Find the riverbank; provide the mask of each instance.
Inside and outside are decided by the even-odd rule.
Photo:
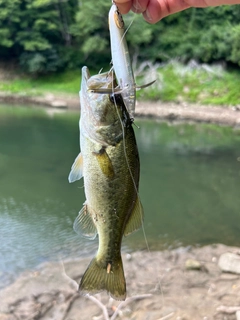
[[[136,103],[136,117],[144,117],[170,121],[188,121],[209,123],[213,123],[238,127],[240,126],[240,106],[229,107],[227,106],[217,106],[209,105],[205,106],[196,104],[192,104],[184,102],[180,103],[173,103],[175,102],[168,103],[159,101],[157,102],[150,102],[142,101]],[[51,93],[40,96],[24,96],[4,93],[0,91],[0,102],[12,104],[28,104],[44,106],[51,108],[65,109],[79,111],[79,99],[78,95],[56,95]]]
[[[239,320],[240,302],[240,263],[239,248],[224,246],[226,245],[210,245],[200,248],[181,248],[169,251],[155,252],[135,252],[131,254],[123,254],[123,260],[127,285],[128,299],[123,303],[113,301],[104,292],[91,298],[80,296],[77,292],[77,285],[91,258],[71,261],[64,261],[64,263],[47,263],[41,266],[36,270],[26,272],[11,285],[0,292],[0,320],[7,320],[22,319],[26,320],[35,319],[41,320],[52,319],[84,320],[117,319],[113,315],[119,306],[119,319],[154,320],[172,319],[179,320]],[[101,308],[105,308],[105,319],[103,313]],[[233,272],[223,272],[224,268]]]

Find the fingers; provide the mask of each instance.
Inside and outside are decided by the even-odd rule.
[[[132,8],[131,8],[133,12],[137,13],[141,13],[145,12],[147,8],[150,1],[151,0],[133,0],[132,3]]]
[[[119,10],[122,14],[125,14],[129,12],[132,6],[132,0],[117,0],[115,1],[114,1],[117,6]]]
[[[146,21],[153,24],[157,22],[163,18],[169,15],[186,9],[190,7],[184,0],[149,0],[148,4],[145,11],[143,12],[143,16]]]
[[[163,18],[169,15],[186,9],[191,6],[187,3],[193,1],[197,1],[195,0],[114,0],[119,9],[122,14],[129,12],[131,8],[131,10],[136,13],[142,13],[145,20],[150,23],[154,24]],[[203,2],[204,0],[196,0],[198,1]],[[236,0],[234,1],[240,1]]]

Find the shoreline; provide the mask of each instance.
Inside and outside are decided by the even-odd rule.
[[[155,252],[137,251],[130,254],[123,254],[123,262],[127,285],[127,299],[121,306],[121,319],[154,320],[158,319],[187,320],[201,320],[205,319],[228,320],[238,320],[237,315],[240,310],[240,248],[227,246],[219,244],[195,248],[189,247]],[[77,293],[78,284],[83,273],[92,258],[84,258],[59,262],[48,262],[42,265],[38,269],[27,271],[22,275],[11,285],[0,291],[0,320],[31,319],[45,320],[50,318],[59,320],[68,319],[74,320],[107,319],[102,316],[102,311],[98,304],[105,306],[110,318],[118,308],[120,302],[109,299],[106,293],[97,294],[92,298],[81,296]],[[221,257],[231,254],[234,258],[239,272],[225,272]],[[230,263],[225,261],[225,265]]]
[[[168,102],[168,103],[159,101],[155,102],[149,101],[137,101],[136,106],[136,117],[152,118],[164,121],[178,122],[179,121],[187,121],[209,123],[232,126],[238,128],[240,127],[240,110],[239,106],[232,107],[224,106],[218,106],[193,104],[184,102],[179,103],[173,102]],[[7,94],[3,92],[0,92],[0,103],[13,104],[29,104],[64,110],[78,111],[80,106],[78,95],[58,95],[50,93],[43,96],[23,96],[11,94]]]
[[[130,254],[123,253],[123,261],[127,285],[128,298],[121,308],[121,316],[115,319],[151,320],[240,320],[240,314],[240,248],[218,244],[201,247],[181,247],[176,249],[150,252],[142,251],[137,251]],[[11,284],[0,290],[0,320],[32,319],[41,320],[55,319],[60,320],[92,320],[103,320],[102,311],[96,301],[79,295],[77,291],[78,284],[91,258],[74,259],[61,262],[47,262],[35,269],[26,271]],[[176,122],[182,121],[212,123],[240,128],[240,109],[231,107],[203,106],[183,103],[139,102],[136,107],[136,117],[141,117]],[[78,97],[55,96],[51,94],[45,97],[36,97],[29,99],[15,95],[8,96],[4,102],[0,94],[0,102],[31,104],[48,107],[49,112],[56,110],[64,110],[79,111],[79,101]],[[219,265],[220,257],[228,252],[234,255],[238,265],[239,272],[224,272]],[[110,320],[120,303],[110,299],[104,292],[95,296],[106,309]]]

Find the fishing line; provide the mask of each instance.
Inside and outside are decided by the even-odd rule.
[[[140,204],[140,198],[139,194],[134,178],[127,156],[125,140],[125,132],[124,127],[117,105],[115,97],[114,88],[114,81],[112,81],[112,96],[119,120],[121,124],[123,137],[123,141],[124,155],[127,165],[130,175]],[[148,252],[151,253],[146,234],[144,226],[144,224],[143,213],[141,217],[142,223],[142,228],[144,239],[146,246]],[[124,32],[120,42],[119,44],[119,48],[123,40],[133,23],[135,19],[136,15],[135,14],[132,20]],[[162,303],[164,306],[164,297],[161,284],[161,279],[158,277],[157,281],[158,283],[161,295]],[[114,68],[112,67],[109,72],[114,72]],[[115,0],[111,0],[113,1],[111,2],[115,4]],[[138,125],[137,128],[139,128]],[[126,109],[128,112],[127,108]]]
[[[123,139],[123,143],[124,155],[127,165],[129,171],[134,187],[139,203],[141,203],[139,194],[134,178],[129,162],[127,156],[125,140],[125,132],[124,127],[117,105],[114,92],[114,81],[112,81],[112,90],[113,94],[112,95],[114,103],[117,113],[121,126],[122,130]],[[148,242],[144,226],[144,222],[143,215],[141,212],[142,230],[144,238],[144,239],[147,249],[147,250],[150,254],[151,252]],[[162,305],[164,305],[164,297],[162,288],[161,283],[161,281],[158,277],[157,279],[157,283],[159,286],[159,288],[161,296],[162,301]],[[113,69],[111,72],[112,72],[113,75]]]
[[[121,124],[123,137],[123,140],[124,154],[128,169],[136,192],[139,202],[140,203],[141,203],[139,194],[134,178],[129,162],[127,158],[126,148],[125,139],[125,134],[124,127],[117,105],[114,93],[114,83],[112,80],[112,94],[114,102],[115,107],[117,112],[118,117]],[[142,228],[145,242],[147,249],[148,252],[150,252],[149,244],[148,243],[144,226],[143,221],[144,223],[143,215],[141,216],[142,224]],[[132,25],[134,21],[135,17],[135,14],[132,20],[124,32],[120,42],[119,45],[120,48],[121,43]],[[113,66],[110,70],[110,72],[113,72]],[[115,5],[115,1],[113,0],[112,1]],[[140,128],[137,126],[136,124],[137,128]],[[126,109],[128,112],[127,108]]]
[[[137,197],[139,201],[139,203],[141,203],[139,194],[138,189],[136,185],[132,171],[128,160],[126,149],[125,136],[125,132],[123,122],[120,115],[117,105],[114,92],[114,81],[112,81],[112,90],[113,94],[112,95],[114,103],[119,120],[121,125],[123,138],[123,142],[124,156],[127,164],[128,170],[130,174]],[[142,213],[141,214],[142,227],[144,238],[148,252],[150,252],[150,249],[148,243],[144,226],[143,221],[144,223],[144,221]],[[113,72],[112,70],[113,78],[114,76]]]

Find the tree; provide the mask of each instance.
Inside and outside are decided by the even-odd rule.
[[[71,35],[69,31],[70,25],[74,19],[75,12],[78,8],[78,4],[77,0],[70,0],[66,1],[62,0],[0,0],[0,35],[2,36],[0,42],[0,55],[5,57],[18,58],[22,66],[27,70],[31,72],[38,72],[55,71],[62,65],[64,60],[61,56],[61,48],[71,46]]]
[[[43,73],[60,70],[64,68],[77,68],[85,64],[96,70],[109,65],[111,59],[108,23],[108,14],[111,3],[104,0],[93,1],[82,0],[0,0],[0,59],[17,59],[26,72]],[[124,16],[125,24],[130,27],[126,34],[131,56],[137,55],[139,60],[166,61],[173,58],[178,58],[184,62],[193,59],[208,63],[223,60],[240,65],[239,43],[240,35],[240,5],[231,6],[211,7],[203,9],[199,8],[193,8],[168,16],[155,25],[146,24],[141,15],[130,13]]]

